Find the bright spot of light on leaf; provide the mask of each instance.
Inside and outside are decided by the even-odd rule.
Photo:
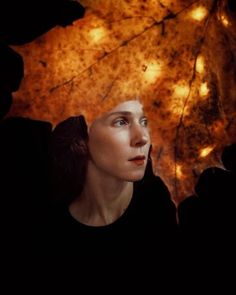
[[[185,107],[185,102],[189,94],[189,90],[190,90],[189,86],[184,82],[180,82],[179,84],[174,85],[173,90],[172,98],[171,103],[171,112],[174,114],[179,115],[183,113],[184,110],[186,114],[187,109]]]
[[[151,62],[145,63],[142,67],[142,71],[144,72],[143,77],[146,82],[146,83],[150,84],[155,82],[157,78],[161,76],[162,69],[162,65],[160,61],[153,61]]]
[[[206,147],[201,149],[200,152],[200,157],[203,158],[207,157],[214,149],[214,146],[208,146]]]
[[[206,8],[202,6],[200,6],[196,8],[190,12],[190,14],[191,18],[197,21],[202,21],[206,16],[208,12]]]
[[[185,84],[178,84],[174,86],[174,91],[173,95],[176,97],[183,98],[183,97],[187,97],[189,93],[189,86]]]
[[[199,93],[201,97],[203,97],[207,95],[208,95],[209,91],[209,89],[206,81],[204,84],[203,82],[200,86]]]
[[[105,29],[101,27],[97,27],[99,28],[95,28],[89,31],[89,35],[92,42],[97,43],[98,43],[105,37],[106,33]]]
[[[204,73],[205,64],[204,57],[201,55],[199,55],[196,62],[196,71],[201,74]]]
[[[228,27],[230,23],[229,22],[229,21],[225,15],[221,15],[220,19],[222,23],[225,27]]]
[[[181,178],[183,176],[182,169],[181,165],[179,164],[177,164],[176,167],[176,174],[177,178]]]

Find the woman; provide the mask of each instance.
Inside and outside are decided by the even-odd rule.
[[[98,117],[87,126],[82,116],[72,117],[58,124],[53,132],[51,146],[54,195],[57,204],[54,208],[51,220],[52,226],[49,239],[54,254],[86,257],[107,256],[111,255],[133,257],[138,254],[148,255],[161,257],[166,259],[173,247],[176,230],[175,207],[171,200],[167,189],[159,177],[153,176],[150,158],[150,137],[148,123],[141,104],[138,100],[130,100],[119,104],[109,111]]]

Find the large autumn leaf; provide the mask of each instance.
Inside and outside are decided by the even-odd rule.
[[[14,47],[23,57],[25,65],[25,76],[19,91],[14,94],[14,103],[9,115],[19,115],[37,119],[50,121],[55,124],[69,116],[83,113],[89,120],[121,101],[138,97],[142,100],[150,122],[153,145],[154,174],[161,176],[170,189],[173,199],[177,203],[191,194],[200,173],[209,166],[221,166],[220,156],[225,145],[236,141],[236,79],[235,75],[236,41],[236,33],[235,15],[227,1],[205,0],[200,1],[180,0],[145,1],[135,0],[84,0],[79,2],[86,7],[86,16],[65,28],[57,27],[27,45]]]

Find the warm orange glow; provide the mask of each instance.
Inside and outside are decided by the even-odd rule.
[[[143,73],[144,71],[143,77],[145,81],[149,84],[153,83],[155,82],[157,78],[161,76],[162,68],[161,62],[159,61],[151,61],[153,62],[148,62],[143,65],[142,67]]]
[[[225,122],[222,118],[221,120],[216,120],[211,126],[211,130],[213,131],[210,131],[214,133],[212,134],[224,134],[225,130]]]
[[[206,8],[202,6],[200,6],[196,8],[190,12],[190,14],[191,18],[197,21],[202,21],[206,16],[208,12]]]
[[[92,29],[89,32],[89,36],[92,42],[97,43],[99,43],[106,35],[106,30],[104,28],[100,27]]]
[[[185,111],[186,114],[187,108],[185,105],[185,102],[189,94],[189,90],[190,90],[189,86],[185,83],[183,82],[178,83],[180,84],[174,85],[170,108],[171,112],[176,115],[181,115]]]
[[[177,164],[176,167],[176,174],[177,178],[179,178],[180,179],[183,175],[182,170],[182,166],[179,164]]]
[[[207,82],[203,83],[200,85],[199,93],[201,97],[204,97],[208,95],[209,91],[210,91],[208,87]]]
[[[178,84],[173,87],[174,89],[173,95],[174,97],[183,98],[187,97],[189,93],[189,89],[190,90],[188,85],[184,83],[180,83]]]
[[[199,55],[196,62],[196,71],[200,74],[204,73],[205,67],[205,61],[203,56],[201,55]]]
[[[171,109],[172,114],[176,115],[180,115],[183,114],[184,108],[184,101],[181,99],[176,99],[172,101],[171,107],[170,111]]]
[[[204,147],[206,148],[201,149],[199,154],[201,158],[205,158],[206,157],[214,150],[215,146],[207,146],[209,147]]]
[[[221,15],[220,18],[220,19],[222,23],[225,27],[228,27],[230,23],[229,22],[229,21],[225,15]]]

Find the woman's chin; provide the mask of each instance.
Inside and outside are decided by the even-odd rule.
[[[138,172],[140,173],[135,173],[131,174],[127,177],[126,181],[133,182],[140,181],[144,176],[144,172]]]

